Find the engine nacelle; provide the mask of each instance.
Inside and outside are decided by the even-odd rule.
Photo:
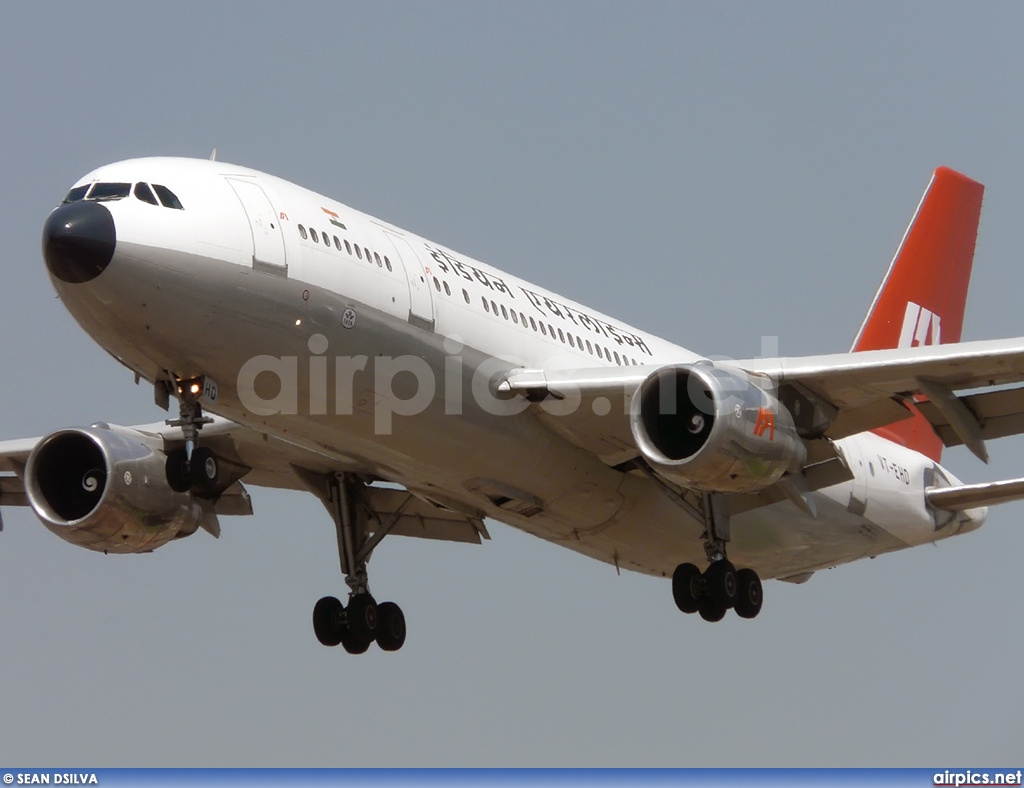
[[[190,492],[175,492],[168,484],[165,470],[166,456],[158,447],[150,444],[142,434],[130,429],[94,427],[59,430],[42,439],[29,456],[25,473],[26,491],[31,507],[48,529],[70,543],[97,551],[116,553],[135,553],[151,551],[176,538],[194,533],[200,525],[202,510]]]
[[[757,378],[739,370],[699,364],[665,367],[650,375],[640,386],[631,403],[630,424],[633,437],[644,458],[659,474],[686,487],[709,492],[754,492],[774,484],[788,471],[799,471],[806,458],[806,449],[798,436],[790,413],[767,387],[763,387]]]

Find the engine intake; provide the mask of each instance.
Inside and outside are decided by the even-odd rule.
[[[25,471],[26,493],[34,512],[48,529],[70,543],[98,551],[118,553],[148,552],[176,538],[194,533],[200,525],[202,510],[191,493],[173,491],[166,480],[166,457],[160,449],[150,444],[142,433],[124,428],[116,430],[99,426],[60,430],[42,439],[30,455]]]
[[[740,370],[704,365],[680,365],[663,368],[650,375],[640,386],[631,403],[630,425],[633,437],[644,458],[659,474],[686,487],[711,492],[754,492],[775,484],[786,472],[800,470],[806,458],[806,449],[798,435],[789,412],[761,380]]]

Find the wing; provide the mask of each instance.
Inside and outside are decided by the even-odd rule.
[[[237,468],[240,481],[229,486],[212,505],[216,515],[248,515],[253,513],[250,497],[244,485],[310,491],[324,501],[329,477],[341,471],[367,475],[367,469],[326,453],[318,453],[263,434],[220,417],[214,417],[213,423],[205,426],[200,434],[200,443]],[[440,502],[418,492],[390,487],[371,487],[363,498],[368,529],[372,532],[386,525],[387,533],[448,541],[479,543],[488,537],[480,512],[458,510],[449,502]],[[28,506],[29,502],[25,490],[24,473],[29,456],[41,437],[0,442],[0,506]],[[159,446],[165,454],[184,446],[180,430],[160,423],[128,427]],[[210,529],[216,536],[219,530],[214,518]]]
[[[965,444],[985,459],[984,440],[1024,433],[1024,338],[802,357],[716,362],[715,367],[730,367],[764,377],[783,403],[808,402],[802,428],[804,438],[838,439],[911,417],[906,403],[914,403],[948,446]],[[539,417],[560,434],[614,466],[637,455],[628,424],[631,399],[643,381],[659,370],[658,366],[575,370],[517,370],[498,385],[501,391],[521,394],[535,403]]]
[[[913,402],[947,446],[965,445],[987,462],[984,440],[1024,433],[1024,338],[1009,339],[797,358],[761,359],[734,362],[735,366],[770,377],[779,388],[784,401],[787,388],[793,394],[808,396],[828,412],[820,433],[831,440],[886,425],[912,415],[904,404]]]

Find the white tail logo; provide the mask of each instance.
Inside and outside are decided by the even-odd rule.
[[[902,329],[897,347],[904,348],[927,345],[936,345],[941,344],[940,324],[940,316],[928,310],[913,302],[908,302],[906,308]]]

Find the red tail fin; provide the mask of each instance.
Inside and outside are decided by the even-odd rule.
[[[852,348],[854,352],[860,351],[959,342],[976,240],[984,186],[948,168],[940,167],[935,172],[890,266]],[[925,419],[914,409],[914,417],[874,431],[879,435],[920,452],[938,462],[943,444]]]

